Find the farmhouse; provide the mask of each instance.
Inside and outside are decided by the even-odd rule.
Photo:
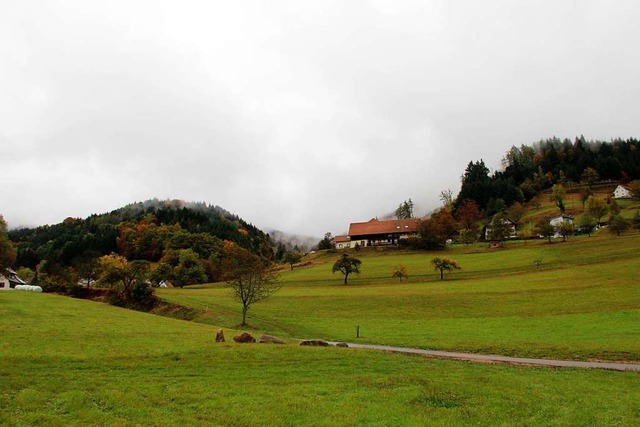
[[[627,187],[621,184],[614,189],[613,195],[614,199],[620,199],[633,198],[634,195],[632,191]]]
[[[370,246],[393,245],[397,245],[400,239],[417,234],[419,219],[414,218],[408,219],[384,220],[379,220],[374,218],[367,222],[351,223],[349,229],[348,236],[350,240],[350,247],[355,247],[356,244],[362,247]]]
[[[570,215],[563,214],[559,216],[553,218],[548,222],[554,227],[555,231],[554,238],[557,238],[561,237],[560,228],[563,224],[569,224],[574,225],[574,217]]]
[[[335,245],[336,249],[343,249],[350,248],[351,246],[351,240],[349,236],[347,235],[341,235],[339,236],[335,236],[333,240]]]
[[[7,268],[4,272],[0,272],[0,289],[4,289],[15,288],[16,285],[26,285],[27,283],[18,276],[16,272],[12,270]]]
[[[500,223],[507,229],[506,236],[507,239],[513,239],[517,237],[516,223],[507,218],[505,218],[500,220]],[[493,236],[492,235],[492,229],[490,224],[484,227],[484,233],[483,233],[485,240],[492,240]]]

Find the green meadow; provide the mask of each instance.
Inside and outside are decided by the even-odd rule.
[[[214,326],[130,311],[100,303],[59,296],[15,291],[0,293],[0,310],[4,323],[0,351],[0,425],[15,426],[130,425],[313,426],[362,425],[382,426],[465,425],[606,425],[635,426],[640,422],[640,381],[637,373],[574,369],[558,369],[467,363],[345,348],[308,348],[291,345],[214,343]]]
[[[322,252],[306,256],[301,267],[281,270],[282,290],[249,309],[249,330],[256,335],[265,332],[289,339],[289,345],[214,343],[215,330],[222,326],[229,340],[236,332],[242,310],[223,283],[158,290],[160,298],[190,308],[195,317],[189,321],[127,310],[100,303],[55,295],[13,291],[0,291],[0,314],[4,324],[0,348],[0,426],[138,425],[295,426],[552,425],[600,425],[637,426],[640,422],[640,377],[637,372],[543,368],[462,362],[339,347],[319,348],[299,347],[295,338],[316,338],[450,350],[562,359],[640,361],[640,234],[635,230],[616,237],[603,230],[593,236],[572,237],[567,241],[507,242],[504,248],[490,249],[487,244],[455,245],[437,253],[368,248],[351,254],[362,259],[362,274],[350,276],[348,286],[330,268],[341,252]],[[463,267],[440,280],[429,261],[437,255],[455,259]],[[390,276],[396,265],[406,265],[410,279],[402,282]],[[361,337],[354,336],[359,325]]]
[[[458,245],[441,252],[408,252],[396,250],[368,248],[352,253],[363,260],[361,274],[350,276],[348,285],[343,285],[341,275],[331,273],[331,265],[341,255],[337,252],[311,255],[305,267],[282,271],[283,289],[267,300],[250,308],[248,321],[253,329],[292,338],[319,338],[445,350],[455,350],[518,356],[586,360],[640,360],[640,287],[637,282],[640,269],[640,236],[636,231],[614,237],[604,230],[591,237],[572,237],[566,242],[541,240],[525,242],[508,242],[502,249],[489,249],[487,244]],[[196,309],[196,322],[233,327],[239,323],[240,307],[224,284],[213,284],[190,289],[169,289],[158,292],[163,299]],[[445,280],[441,281],[429,262],[435,255],[456,259],[463,269],[445,275]],[[406,265],[410,278],[402,283],[391,277],[393,267],[399,264]],[[538,269],[533,263],[536,259],[543,261]],[[355,338],[358,325],[361,337]]]

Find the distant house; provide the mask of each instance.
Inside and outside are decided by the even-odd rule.
[[[560,228],[563,224],[569,224],[574,225],[574,216],[563,214],[559,216],[552,218],[549,222],[554,228],[555,231],[554,238],[558,238],[561,237]]]
[[[341,235],[339,236],[335,236],[334,239],[335,248],[338,249],[343,249],[350,248],[351,246],[351,240],[350,236],[346,235]]]
[[[366,222],[351,223],[349,229],[348,236],[350,240],[350,247],[354,248],[357,243],[360,247],[390,245],[397,245],[399,240],[416,234],[418,229],[419,219],[411,218],[412,219],[390,220],[384,220],[372,219]]]
[[[507,227],[508,231],[506,238],[511,239],[517,238],[516,223],[507,218],[505,218],[500,220],[502,224]],[[483,233],[485,240],[492,240],[492,231],[491,224],[484,227],[484,233]]]
[[[623,199],[632,198],[635,196],[634,195],[630,188],[627,187],[621,184],[614,189],[613,195],[614,199]]]
[[[16,272],[12,270],[7,268],[4,272],[0,272],[0,289],[6,289],[15,288],[16,285],[26,285],[27,283],[18,276]]]

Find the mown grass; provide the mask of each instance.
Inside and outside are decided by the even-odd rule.
[[[0,313],[4,322],[0,351],[0,425],[17,426],[124,425],[317,426],[366,425],[637,425],[640,421],[640,392],[638,373],[521,367],[464,363],[361,350],[253,344],[213,343],[215,327],[114,308],[108,305],[45,294],[1,292]]]
[[[347,341],[355,339],[356,326],[360,326],[363,342],[448,350],[458,350],[524,356],[579,359],[640,360],[640,288],[637,284],[640,261],[640,235],[636,232],[616,237],[602,231],[598,236],[572,238],[567,242],[548,243],[541,241],[507,243],[505,249],[489,249],[487,245],[459,246],[435,253],[363,250],[356,254],[363,260],[362,273],[349,279],[350,285],[341,285],[341,277],[331,273],[331,264],[340,254],[317,255],[312,266],[282,272],[284,288],[269,299],[250,308],[249,321],[254,329],[292,337],[316,337]],[[196,321],[230,327],[238,324],[239,307],[228,290],[220,283],[203,288],[163,290],[160,294],[166,300],[201,310]],[[450,274],[442,282],[430,264],[430,258],[444,256],[456,259],[464,269]],[[391,277],[392,267],[398,264],[406,265],[410,276],[409,282],[402,283]],[[542,259],[540,269],[534,266],[534,259]]]

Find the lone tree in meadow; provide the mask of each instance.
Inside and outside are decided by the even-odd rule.
[[[231,242],[225,242],[222,253],[223,257],[220,263],[223,277],[227,284],[233,291],[236,299],[240,301],[242,305],[242,326],[246,326],[246,315],[250,307],[254,304],[268,297],[281,288],[281,284],[277,275],[265,261],[252,254],[247,250],[236,245]]]
[[[341,272],[344,276],[344,284],[347,284],[349,274],[353,273],[360,274],[360,266],[362,263],[362,261],[354,257],[349,256],[349,254],[345,253],[334,263],[332,270],[333,274],[337,271]]]
[[[403,279],[408,279],[407,267],[401,264],[393,268],[392,277],[398,277],[401,283]]]
[[[287,251],[284,255],[283,260],[290,265],[291,270],[293,270],[293,266],[301,261],[302,257],[302,253],[298,251]]]
[[[440,279],[443,280],[444,278],[444,271],[459,270],[461,268],[456,261],[444,258],[437,258],[432,259],[431,263],[433,264],[435,270],[440,271]]]

